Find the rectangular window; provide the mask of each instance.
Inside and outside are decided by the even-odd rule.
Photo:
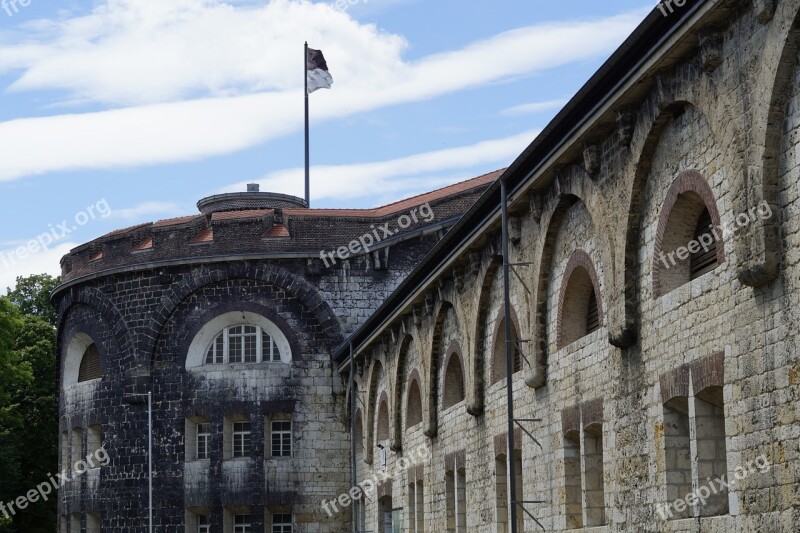
[[[292,514],[272,514],[272,533],[292,533],[293,529],[292,522]]]
[[[99,451],[102,447],[102,429],[100,425],[89,426],[87,433],[87,456],[93,459],[96,458]],[[99,469],[99,462],[94,461],[94,463]]]
[[[256,363],[258,359],[258,328],[255,326],[244,326],[243,343],[243,358],[245,363]]]
[[[196,447],[196,459],[201,460],[210,459],[211,424],[207,422],[197,424]]]
[[[584,429],[584,476],[586,507],[586,520],[589,527],[605,525],[606,521],[605,515],[603,449],[602,426],[598,424],[592,424]]]
[[[723,393],[722,387],[712,386],[696,394],[694,398],[695,414],[698,486],[711,489],[710,483],[727,476],[727,454],[726,450]],[[724,515],[729,512],[728,493],[727,488],[721,487],[717,490],[709,490],[710,494],[704,505],[699,506],[700,516],[715,516]]]
[[[101,518],[99,514],[91,513],[87,513],[86,533],[101,533]]]
[[[197,533],[211,533],[210,517],[206,515],[199,515],[197,518]]]
[[[576,430],[572,430],[565,435],[564,440],[564,465],[565,487],[566,519],[568,529],[578,529],[583,528],[583,501],[581,471],[581,455],[580,432]]]
[[[70,436],[69,432],[63,432],[61,435],[61,471],[67,471],[71,470],[72,466],[70,464],[70,451],[69,447],[70,441]]]
[[[251,451],[251,426],[250,422],[235,422],[233,425],[233,457],[236,458],[249,456]]]
[[[271,424],[271,435],[272,457],[291,457],[292,453],[292,421],[273,421]]]
[[[252,524],[251,515],[240,515],[238,514],[234,516],[234,533],[251,533]]]
[[[690,445],[690,426],[688,397],[676,397],[669,401],[663,406],[664,416],[664,427],[665,461],[667,481],[667,501],[671,502],[683,499],[688,494],[692,493],[692,474]],[[691,508],[687,506],[681,511],[673,509],[671,519],[691,518]]]
[[[424,533],[425,529],[424,525],[425,523],[424,500],[424,486],[423,481],[418,481],[416,485],[416,493],[415,497],[416,503],[416,533]]]
[[[70,443],[71,447],[69,470],[73,469],[75,464],[82,460],[84,457],[82,447],[82,432],[81,428],[76,428],[71,431]]]

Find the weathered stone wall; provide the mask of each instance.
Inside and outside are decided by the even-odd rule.
[[[797,531],[800,518],[798,440],[800,436],[800,358],[797,354],[800,250],[798,139],[800,83],[798,60],[800,1],[767,2],[714,2],[670,45],[680,53],[663,52],[657,68],[642,73],[634,91],[620,95],[566,153],[530,180],[530,189],[512,198],[511,262],[533,264],[516,268],[531,293],[512,275],[512,303],[527,364],[512,380],[517,418],[542,418],[541,423],[525,423],[542,446],[522,436],[524,499],[547,501],[527,508],[551,531],[568,530],[565,431],[576,429],[586,457],[589,445],[601,441],[605,523],[596,531]],[[388,459],[388,472],[421,443],[430,447],[431,457],[424,463],[425,531],[444,531],[447,527],[446,458],[463,451],[466,457],[467,531],[505,531],[496,524],[495,439],[506,434],[506,382],[492,384],[491,371],[502,313],[502,272],[498,270],[499,228],[495,223],[452,264],[400,311],[400,316],[357,355],[357,383],[365,428],[375,423],[370,399],[387,394],[400,431]],[[667,502],[668,464],[665,449],[665,402],[677,395],[686,398],[692,427],[703,427],[689,446],[696,489],[705,482],[698,457],[717,444],[704,420],[710,412],[698,393],[721,386],[726,464],[731,485],[727,512],[711,517],[703,506],[688,511],[688,519],[663,520],[658,512]],[[735,228],[737,217],[767,201],[772,214],[722,238],[721,263],[712,271],[669,291],[655,292],[654,267],[664,206],[674,184],[681,179],[716,211],[722,224]],[[567,346],[558,345],[564,275],[571,257],[581,249],[591,259],[600,295],[601,327]],[[433,408],[441,402],[446,354],[439,352],[454,340],[461,346],[465,363],[466,400],[447,410]],[[409,375],[419,374],[425,415],[422,426],[406,427]],[[392,501],[410,532],[407,487],[419,471],[406,472],[392,482]],[[772,466],[737,480],[736,474],[763,454]],[[359,479],[373,476],[381,466],[361,460],[373,452],[359,449]],[[380,380],[374,392],[367,380],[377,360],[394,381]],[[366,530],[378,530],[378,509],[374,498],[365,507]],[[594,164],[578,141],[596,146],[601,158]],[[400,357],[408,337],[413,338],[413,356]],[[598,519],[589,500],[583,522]],[[525,531],[538,529],[526,516]],[[583,478],[599,483],[593,472]]]
[[[264,526],[266,510],[291,508],[298,531],[348,531],[349,516],[329,517],[320,504],[350,490],[350,436],[344,384],[332,366],[331,353],[400,282],[438,238],[435,234],[400,242],[391,248],[385,268],[377,270],[370,257],[358,256],[328,268],[309,270],[307,260],[243,261],[167,267],[108,275],[63,289],[55,298],[60,312],[59,347],[63,376],[67,347],[77,334],[85,334],[100,347],[103,380],[80,383],[62,392],[60,400],[60,429],[62,436],[62,469],[87,456],[87,428],[99,425],[111,464],[67,484],[60,492],[59,506],[64,532],[76,533],[94,515],[100,516],[103,532],[145,531],[147,520],[147,419],[146,392],[152,389],[154,416],[155,526],[157,531],[181,531],[189,508],[210,511],[213,531],[223,531],[224,509],[250,508],[257,531]],[[293,364],[238,365],[213,371],[186,368],[187,349],[201,326],[222,313],[237,311],[256,313],[281,326],[294,350]],[[252,422],[252,453],[248,459],[227,460],[223,455],[225,419],[241,415]],[[275,415],[292,415],[294,457],[273,459],[264,452],[269,443],[267,419]],[[203,463],[186,457],[187,418],[208,418],[212,427],[211,458]],[[80,441],[70,446],[72,432],[79,429]]]

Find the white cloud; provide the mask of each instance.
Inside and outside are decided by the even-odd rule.
[[[569,101],[566,99],[556,99],[554,100],[536,102],[514,106],[501,111],[501,115],[510,116],[539,113],[545,111],[562,108]]]
[[[8,249],[0,251],[0,294],[5,294],[7,289],[15,286],[17,277],[44,273],[60,277],[60,259],[79,244],[70,242],[60,243],[57,247],[41,251],[20,260],[13,250]]]
[[[148,201],[130,208],[116,209],[112,210],[110,218],[136,222],[141,221],[151,221],[153,216],[172,215],[177,215],[183,212],[178,204],[172,202],[152,201]]]
[[[191,161],[242,150],[302,129],[302,88],[298,67],[303,49],[296,36],[307,35],[312,45],[323,48],[335,80],[334,89],[313,94],[313,121],[337,119],[387,106],[422,100],[607,54],[627,36],[644,14],[639,11],[597,20],[544,24],[512,30],[453,51],[433,55],[410,62],[402,58],[407,43],[401,36],[385,33],[374,26],[361,24],[328,5],[298,0],[274,0],[264,7],[235,7],[217,0],[175,0],[171,2],[144,2],[140,0],[108,0],[87,16],[55,21],[40,21],[30,27],[33,36],[24,43],[0,46],[0,71],[23,71],[11,90],[68,90],[70,99],[141,105],[99,112],[12,120],[0,124],[0,144],[4,152],[0,181],[60,170],[99,169]]]
[[[466,170],[482,167],[494,170],[509,165],[538,135],[539,131],[527,131],[510,137],[481,142],[473,145],[423,153],[387,161],[346,165],[312,166],[312,198],[314,202],[332,199],[338,200],[358,198],[378,199],[382,204],[476,176],[471,174],[464,174]],[[261,190],[283,192],[301,197],[304,195],[304,168],[295,168],[272,173],[260,180]],[[243,191],[246,183],[239,183],[227,188],[222,192]]]

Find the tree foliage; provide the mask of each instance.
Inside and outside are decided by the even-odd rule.
[[[49,303],[49,294],[59,281],[45,274],[17,279],[17,286],[7,297],[0,297],[0,481],[0,501],[9,503],[44,482],[57,471],[57,442],[58,432],[56,378],[56,334],[54,325],[56,313]],[[10,522],[0,513],[0,533],[52,533],[56,528],[56,499],[52,497],[47,501],[40,501],[15,514]]]

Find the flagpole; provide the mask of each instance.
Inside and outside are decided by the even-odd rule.
[[[306,40],[304,48],[304,60],[305,100],[305,200],[308,208],[310,206],[310,153],[309,130],[309,106],[308,83],[308,44]]]

